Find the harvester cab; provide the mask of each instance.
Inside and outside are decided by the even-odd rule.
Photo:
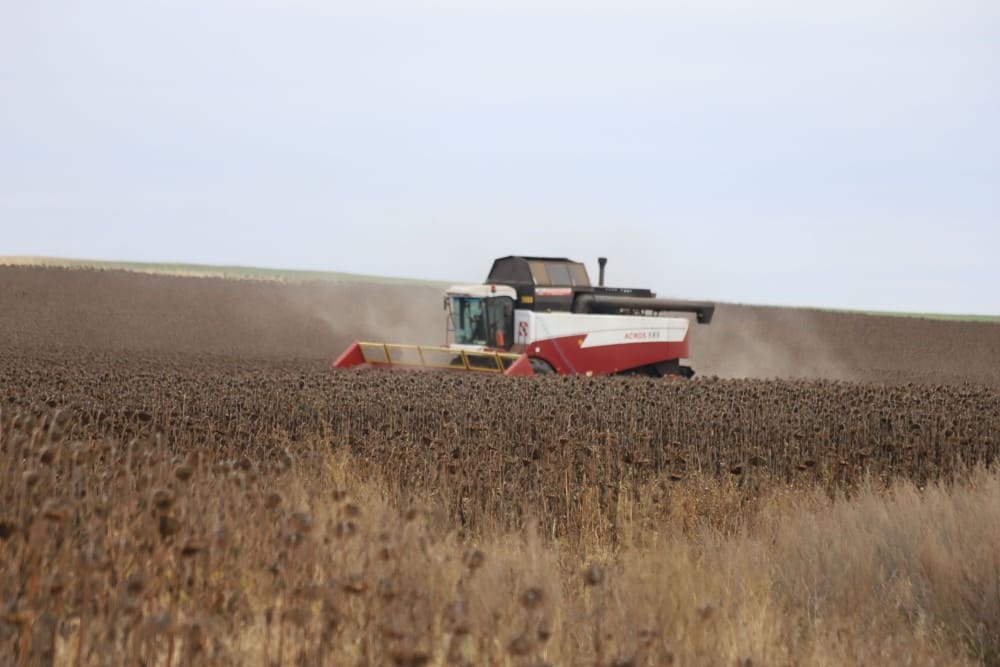
[[[478,350],[490,347],[499,350],[510,350],[514,339],[514,309],[516,298],[516,291],[508,286],[491,284],[485,285],[453,286],[445,294],[445,308],[448,313],[447,324],[448,341],[454,345]]]
[[[496,259],[485,284],[452,286],[445,292],[446,344],[440,347],[355,341],[333,364],[334,368],[379,367],[452,369],[519,375],[545,373],[595,375],[622,373],[661,376],[690,376],[694,374],[686,363],[689,349],[689,318],[667,315],[672,312],[693,312],[696,323],[709,324],[715,311],[712,303],[661,299],[648,289],[604,287],[605,258],[600,258],[600,281],[592,287],[584,264],[563,258],[512,256]]]

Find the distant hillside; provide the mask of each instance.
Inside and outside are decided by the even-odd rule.
[[[455,282],[447,282],[339,272],[265,268],[241,266],[224,266],[184,263],[151,263],[39,257],[0,256],[0,266],[29,266],[73,268],[105,270],[122,270],[145,274],[287,282],[324,282],[336,284],[361,283],[388,285],[403,285],[444,288]],[[823,311],[898,317],[914,317],[937,320],[988,322],[1000,322],[1000,315],[918,313],[883,311],[862,311],[821,308],[807,306],[767,306],[773,308],[795,310],[809,309]],[[738,304],[752,306],[759,304]]]
[[[183,263],[151,263],[73,259],[49,257],[0,257],[0,266],[31,266],[73,268],[105,270],[122,270],[146,274],[222,278],[241,280],[262,280],[290,282],[368,283],[394,285],[435,286],[446,286],[446,282],[338,272],[262,268],[242,266],[223,266]]]

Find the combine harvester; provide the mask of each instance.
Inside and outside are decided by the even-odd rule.
[[[581,375],[636,374],[657,377],[672,376],[691,377],[694,373],[686,364],[689,351],[689,318],[664,316],[664,312],[693,312],[698,323],[710,324],[715,309],[712,303],[659,299],[648,289],[604,287],[605,258],[599,258],[599,283],[592,287],[584,264],[563,258],[510,256],[496,259],[485,284],[453,286],[445,294],[447,346],[441,347],[355,341],[333,364],[333,368],[370,367],[421,368],[489,372],[517,376],[537,374],[577,374]]]

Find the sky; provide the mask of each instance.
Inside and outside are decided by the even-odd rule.
[[[0,254],[310,269],[481,283],[495,257],[511,254],[565,256],[586,262],[596,278],[596,256],[607,256],[609,284],[651,288],[663,295],[752,303],[929,312],[1000,314],[1000,4],[993,0],[855,0],[527,1],[115,0],[27,2],[0,0]]]

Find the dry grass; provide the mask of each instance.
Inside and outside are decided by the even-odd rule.
[[[4,415],[0,421],[0,471],[4,499],[0,527],[0,652],[20,664],[510,664],[660,665],[665,664],[998,664],[1000,600],[1000,475],[979,470],[955,485],[861,484],[848,500],[810,489],[773,483],[753,495],[730,477],[688,477],[669,487],[669,512],[649,496],[629,494],[617,510],[618,540],[596,527],[553,537],[545,513],[527,504],[516,508],[525,521],[512,531],[502,519],[461,535],[438,486],[399,487],[397,470],[378,472],[354,454],[304,441],[293,457],[281,439],[260,443],[278,456],[223,459],[204,447],[179,450],[164,438],[65,440],[69,416],[55,413]],[[577,498],[581,521],[600,500],[583,494]]]

